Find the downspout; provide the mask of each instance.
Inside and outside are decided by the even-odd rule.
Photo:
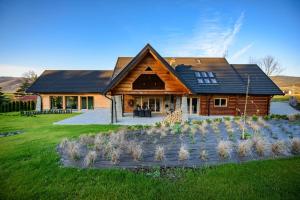
[[[111,123],[113,124],[114,123],[113,120],[113,112],[114,110],[113,99],[107,96],[107,93],[105,93],[104,96],[105,97],[111,101]]]
[[[39,96],[41,101],[40,109],[42,112],[43,108],[42,101],[43,103],[41,95],[38,93],[31,93],[38,96]],[[35,111],[37,108],[37,102],[36,100],[35,107]]]

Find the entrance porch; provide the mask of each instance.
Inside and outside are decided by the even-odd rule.
[[[176,110],[181,109],[184,116],[184,120],[186,120],[192,115],[199,115],[200,111],[200,96],[171,95],[173,94],[155,94],[149,95],[129,94],[131,95],[125,94],[127,95],[118,95],[112,96],[113,102],[113,111],[111,112],[113,115],[113,119],[112,119],[114,123],[121,121],[125,117],[132,116],[130,117],[138,116],[134,113],[138,113],[140,111],[151,112],[150,115],[143,115],[143,117],[149,117],[154,114],[158,114],[163,117],[172,112]]]

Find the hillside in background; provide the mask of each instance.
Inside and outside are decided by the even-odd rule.
[[[294,93],[300,94],[300,77],[286,76],[272,76],[271,78],[281,89],[286,91],[290,90],[296,92]]]
[[[0,87],[2,87],[2,92],[5,93],[14,93],[19,87],[22,82],[23,78],[21,77],[0,77]]]

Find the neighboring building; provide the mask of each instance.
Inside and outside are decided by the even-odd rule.
[[[113,107],[112,112],[116,116],[120,117],[125,113],[132,113],[137,106],[148,107],[154,112],[163,113],[171,109],[176,109],[181,108],[185,114],[214,115],[239,115],[243,114],[245,104],[248,76],[250,80],[247,110],[247,115],[265,115],[269,113],[270,101],[273,95],[283,95],[282,91],[278,88],[268,76],[256,65],[250,64],[229,64],[225,58],[193,57],[162,57],[148,44],[134,57],[118,57],[114,71],[104,70],[96,70],[92,71],[84,70],[46,70],[38,79],[27,91],[41,95],[43,109],[61,108],[88,109],[108,107]]]

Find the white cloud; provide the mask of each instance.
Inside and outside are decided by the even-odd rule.
[[[24,73],[29,71],[30,69],[39,75],[42,73],[43,69],[38,67],[34,67],[22,66],[16,65],[0,64],[0,76],[10,76],[19,77],[23,75]]]
[[[191,35],[182,37],[176,37],[173,32],[168,42],[167,49],[163,50],[168,54],[178,56],[198,56],[202,55],[211,56],[223,56],[233,44],[237,35],[240,31],[243,24],[244,18],[244,13],[241,13],[234,23],[228,24],[227,20],[220,16],[215,16],[214,18],[201,20],[200,24],[194,30]]]
[[[231,56],[230,60],[234,61],[236,60],[246,53],[253,45],[253,43],[251,43],[247,45],[239,50],[232,55],[234,56]]]

